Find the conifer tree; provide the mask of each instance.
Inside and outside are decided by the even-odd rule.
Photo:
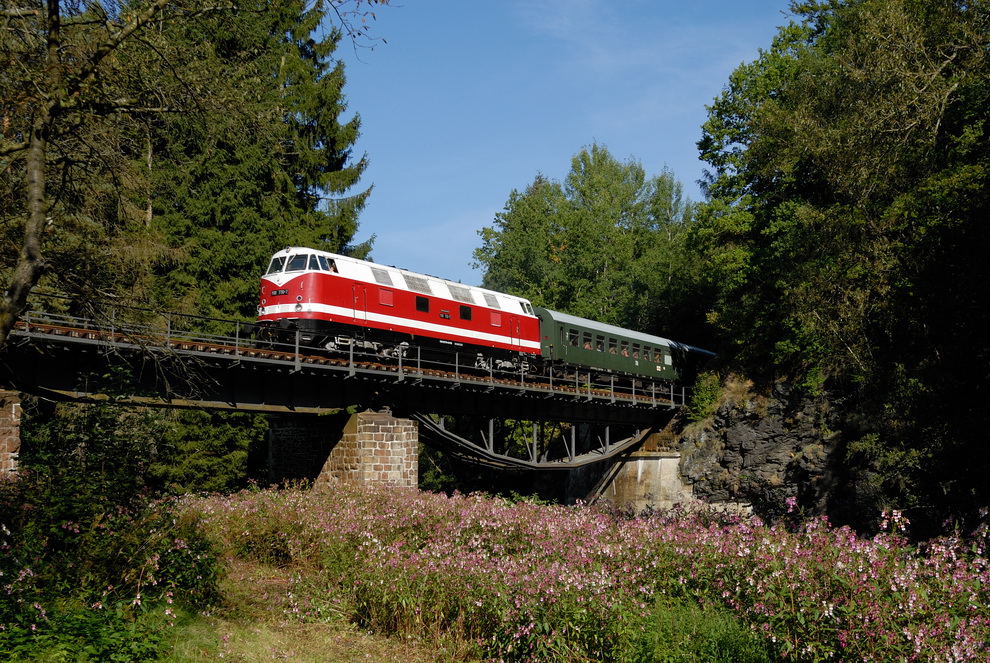
[[[240,14],[237,30],[221,24],[211,28],[226,31],[222,49],[211,53],[221,71],[229,72],[236,87],[229,97],[236,103],[220,105],[191,122],[184,116],[151,127],[154,145],[150,171],[156,191],[152,224],[163,233],[172,253],[159,269],[162,301],[188,312],[219,318],[252,318],[257,304],[257,283],[270,255],[284,246],[303,245],[337,251],[349,246],[357,227],[357,217],[371,189],[351,193],[366,165],[364,158],[352,160],[351,148],[358,136],[359,118],[341,119],[345,112],[343,64],[332,57],[343,33],[328,26],[328,4],[296,2],[259,3],[254,10]],[[194,32],[181,37],[195,42],[199,35]]]

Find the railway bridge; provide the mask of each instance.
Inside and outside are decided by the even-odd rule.
[[[672,474],[655,440],[686,398],[685,389],[659,382],[617,380],[615,376],[592,373],[536,377],[521,371],[476,370],[473,353],[451,350],[446,356],[426,355],[413,343],[402,356],[389,359],[361,353],[356,347],[332,354],[320,353],[299,343],[259,345],[251,336],[251,324],[171,314],[109,310],[94,318],[59,312],[66,304],[55,299],[47,309],[32,310],[19,322],[0,355],[0,455],[1,471],[16,471],[19,391],[53,399],[91,401],[107,398],[107,376],[122,366],[131,378],[126,392],[113,398],[141,406],[209,408],[268,413],[270,419],[270,478],[277,481],[309,474],[307,478],[416,485],[418,441],[471,462],[505,470],[574,473],[593,465],[602,484],[578,492],[604,491],[604,479],[627,469],[639,478],[630,490],[642,492],[643,464],[629,460],[634,451],[648,449],[649,473]],[[473,435],[448,429],[447,416],[470,416],[477,425]],[[498,436],[506,431],[495,422],[528,421],[528,431],[515,430],[512,444]],[[546,422],[564,424],[548,439]],[[317,417],[332,413],[350,413],[350,417]]]

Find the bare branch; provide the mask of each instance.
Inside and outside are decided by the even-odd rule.
[[[0,157],[6,156],[27,150],[28,146],[28,142],[20,142],[0,141]]]
[[[4,9],[0,10],[0,17],[9,18],[22,18],[40,15],[38,9],[24,8],[19,9],[15,8],[13,9]]]

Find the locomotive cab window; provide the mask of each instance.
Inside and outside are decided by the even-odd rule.
[[[298,254],[290,257],[285,271],[301,271],[306,269],[308,261],[309,254]]]
[[[317,271],[326,271],[324,268],[325,262],[325,258],[322,266],[318,256],[314,254],[309,257],[309,265],[307,269]]]
[[[271,274],[283,271],[286,259],[284,256],[278,256],[273,258],[266,273],[267,274]]]
[[[459,308],[460,319],[465,320],[472,320],[472,310],[470,306],[461,305]]]
[[[429,312],[430,308],[429,303],[429,299],[421,296],[416,296],[416,310],[420,312]]]

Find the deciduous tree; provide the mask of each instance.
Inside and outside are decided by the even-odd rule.
[[[524,192],[513,191],[503,211],[496,216],[494,226],[481,230],[482,246],[474,252],[477,262],[486,269],[484,285],[530,298],[535,304],[621,326],[667,334],[693,334],[699,327],[679,306],[697,281],[697,264],[689,258],[684,233],[693,220],[693,205],[683,196],[682,187],[669,170],[650,178],[638,162],[616,160],[604,146],[593,145],[574,156],[570,173],[562,184],[539,175]]]
[[[990,318],[983,284],[990,275],[982,252],[988,241],[988,152],[987,125],[990,19],[986,2],[891,0],[792,2],[793,22],[781,29],[768,50],[733,73],[726,88],[711,107],[699,148],[712,168],[707,186],[711,198],[694,238],[708,247],[712,264],[720,266],[721,301],[711,314],[738,348],[738,356],[751,371],[844,389],[859,400],[864,443],[852,446],[881,466],[889,493],[905,501],[945,507],[966,502],[962,494],[982,494],[989,455],[968,443],[990,423],[971,406],[986,396],[987,324]]]

